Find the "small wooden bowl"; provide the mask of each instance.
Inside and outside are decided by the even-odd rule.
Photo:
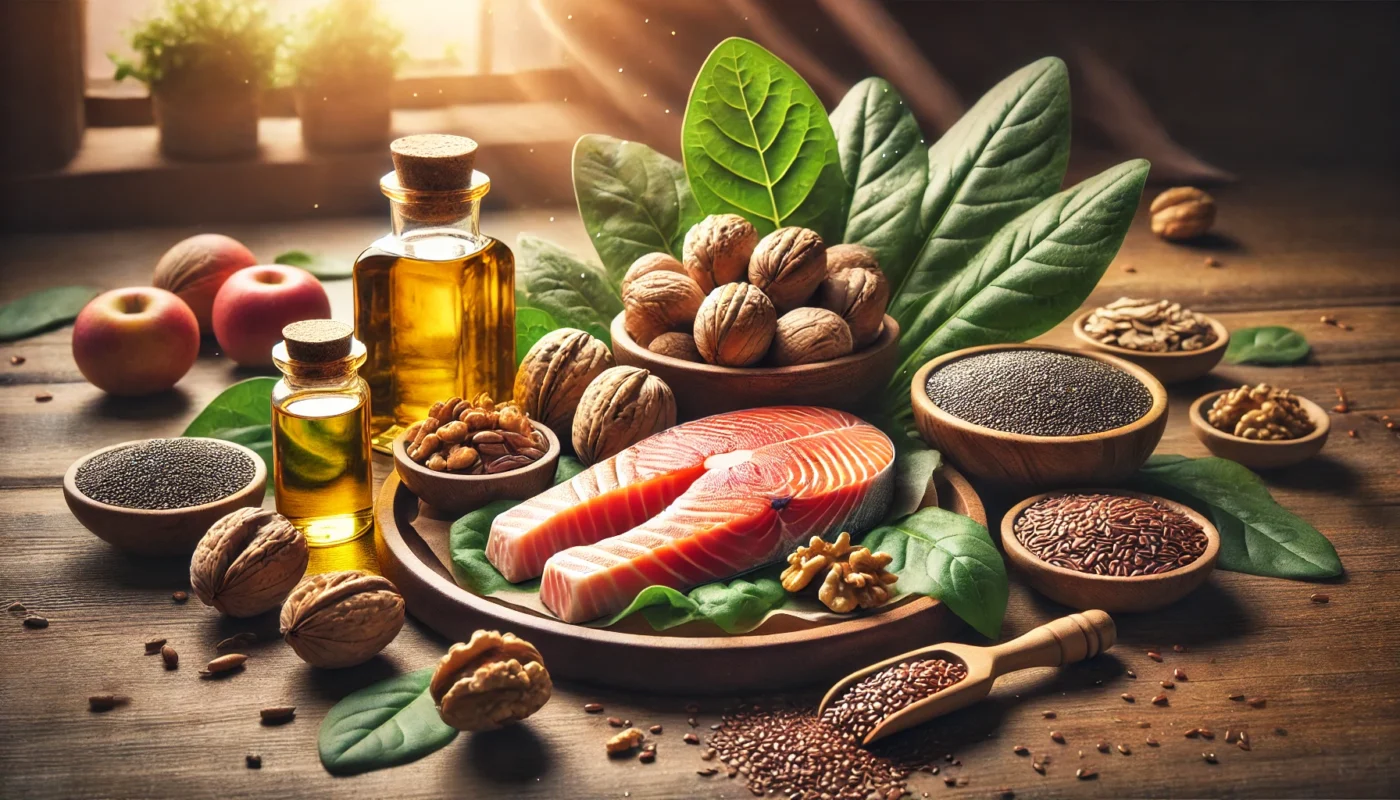
[[[963,472],[982,479],[1019,486],[1048,486],[1118,482],[1130,476],[1146,461],[1161,438],[1167,420],[1168,398],[1164,386],[1146,369],[1101,352],[1044,345],[1012,343],[974,347],[949,353],[928,362],[914,374],[910,389],[915,421],[925,441],[946,455]],[[935,405],[925,389],[930,373],[950,362],[981,353],[1024,349],[1045,350],[1099,360],[1130,373],[1145,385],[1152,395],[1152,405],[1142,417],[1124,426],[1097,433],[1074,436],[1037,436],[999,431],[958,418]]]
[[[886,314],[880,338],[861,351],[827,362],[787,367],[725,367],[687,361],[653,353],[630,338],[623,327],[623,314],[613,320],[611,331],[614,356],[618,364],[643,368],[665,381],[675,394],[679,419],[685,421],[729,411],[778,405],[808,405],[855,411],[871,406],[885,391],[898,363],[899,324]]]
[[[549,428],[532,420],[531,425],[546,438],[548,448],[542,458],[526,467],[493,475],[466,475],[438,472],[428,469],[409,458],[405,448],[406,432],[395,440],[392,449],[397,474],[405,485],[424,502],[438,511],[448,514],[462,514],[476,509],[492,501],[504,499],[525,500],[549,488],[553,483],[561,450],[559,440]]]
[[[92,499],[81,493],[76,485],[76,474],[83,465],[96,456],[115,449],[137,445],[149,440],[134,440],[99,449],[75,461],[64,474],[63,489],[66,503],[74,515],[89,531],[118,548],[138,555],[165,556],[189,555],[214,522],[238,508],[260,507],[266,494],[267,472],[265,463],[255,452],[237,443],[210,439],[245,454],[254,463],[254,474],[248,485],[225,498],[206,504],[177,509],[135,509],[106,504]]]
[[[1117,577],[1080,572],[1052,565],[1035,556],[1020,543],[1014,532],[1014,521],[1032,504],[1046,498],[1066,494],[1062,491],[1039,494],[1028,498],[1010,509],[1002,519],[1001,540],[1008,559],[1032,588],[1054,601],[1078,610],[1099,609],[1111,612],[1147,612],[1170,605],[1200,586],[1214,569],[1220,546],[1220,534],[1208,519],[1187,506],[1157,496],[1116,489],[1085,489],[1074,493],[1100,493],[1126,496],[1155,502],[1189,517],[1202,528],[1208,539],[1206,550],[1198,559],[1183,567],[1161,574],[1130,577]]]
[[[1143,367],[1165,385],[1192,380],[1206,375],[1220,362],[1228,346],[1230,334],[1223,324],[1211,317],[1205,317],[1216,334],[1216,341],[1204,348],[1192,351],[1164,352],[1144,352],[1102,343],[1092,338],[1083,328],[1092,312],[1085,312],[1075,319],[1072,328],[1074,335],[1089,349],[1104,352]]]
[[[1193,403],[1188,414],[1195,436],[1216,456],[1232,460],[1254,469],[1269,469],[1290,466],[1301,462],[1317,454],[1325,444],[1330,431],[1330,418],[1326,410],[1311,400],[1298,396],[1299,403],[1315,426],[1314,432],[1300,438],[1290,440],[1268,441],[1246,439],[1218,429],[1207,421],[1206,412],[1218,397],[1232,390],[1223,390],[1204,395]]]

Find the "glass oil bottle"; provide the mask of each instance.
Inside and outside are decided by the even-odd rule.
[[[373,498],[368,385],[357,372],[366,359],[365,345],[354,339],[349,325],[331,320],[310,320],[287,325],[283,331],[284,340],[273,348],[273,361],[284,375],[272,390],[273,475],[277,511],[301,530],[312,547],[338,544],[358,538],[373,525]]]
[[[479,232],[479,207],[490,188],[490,178],[473,168],[477,143],[462,136],[420,135],[398,139],[390,146],[396,170],[381,178],[381,191],[390,199],[392,230],[360,255],[354,267],[355,332],[368,351],[361,375],[370,386],[373,447],[388,453],[394,439],[410,424],[427,416],[431,404],[454,397],[473,397],[482,392],[500,400],[512,397],[515,369],[515,295],[513,255],[506,245]]]

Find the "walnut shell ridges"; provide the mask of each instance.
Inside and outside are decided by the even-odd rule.
[[[838,271],[829,271],[815,295],[816,306],[838,313],[850,326],[854,349],[859,350],[873,343],[880,335],[890,295],[888,281],[878,268],[862,267],[851,267]]]
[[[1165,239],[1178,241],[1194,239],[1207,233],[1214,224],[1216,213],[1216,204],[1211,195],[1194,187],[1174,187],[1159,194],[1150,205],[1152,232]]]
[[[631,283],[623,296],[624,310],[624,327],[629,336],[641,346],[646,347],[657,336],[673,330],[689,329],[704,298],[699,285],[688,276],[667,271],[655,271],[643,275]]]
[[[694,338],[691,334],[676,332],[669,332],[659,336],[648,345],[648,350],[652,353],[695,363],[702,363],[703,359],[698,349]]]
[[[827,268],[826,247],[820,236],[814,231],[805,228],[788,227],[779,229],[764,237],[755,248],[748,269],[749,282],[761,289],[767,294],[780,315],[802,306],[810,299],[825,275]]]
[[[635,260],[625,273],[620,285],[620,290],[623,295],[627,293],[629,286],[637,279],[646,274],[659,271],[672,272],[679,274],[687,274],[681,262],[668,253],[660,252],[654,252],[642,256]]]
[[[439,662],[430,681],[429,690],[442,720],[458,730],[475,731],[491,730],[509,722],[527,718],[544,706],[552,694],[552,680],[535,646],[509,633],[479,630],[472,635],[470,642],[454,644]]]
[[[572,438],[576,456],[587,466],[609,457],[645,438],[675,425],[676,421],[676,405],[673,393],[666,383],[646,370],[627,366],[618,366],[604,371],[589,385],[580,402],[573,426]]]
[[[340,668],[358,665],[375,656],[396,637],[404,622],[405,607],[403,599],[394,585],[386,578],[357,570],[310,575],[296,587],[283,605],[280,617],[280,631],[285,640],[302,660],[314,666],[325,668]]]
[[[776,330],[777,314],[771,301],[758,287],[744,283],[730,283],[719,287],[710,293],[698,312],[695,324],[695,342],[700,354],[706,362],[722,366],[741,367],[753,365],[760,361],[767,352]]]
[[[742,281],[748,269],[752,254],[759,239],[754,226],[741,216],[733,214],[709,215],[689,229],[683,242],[683,262],[685,271],[706,294],[722,284]]]
[[[615,365],[613,357],[605,344],[584,331],[570,328],[561,328],[548,333],[532,346],[517,370],[514,388],[515,400],[529,417],[547,426],[563,441],[567,441],[571,434],[575,410],[587,385],[603,371]]]
[[[769,353],[769,361],[776,366],[790,366],[828,361],[850,354],[854,347],[849,325],[838,315],[826,309],[804,306],[779,317],[776,333]]]
[[[191,560],[190,577],[192,589],[203,603],[233,617],[251,617],[278,607],[302,578],[308,565],[309,553],[304,535],[284,517],[273,511],[250,507],[238,509],[217,521],[199,542]]]

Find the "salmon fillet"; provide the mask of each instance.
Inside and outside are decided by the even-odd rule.
[[[497,517],[488,540],[487,558],[513,583],[542,575],[541,601],[564,621],[582,622],[621,610],[645,587],[656,584],[684,589],[744,572],[785,557],[799,543],[814,535],[829,536],[842,530],[863,531],[883,517],[892,495],[894,448],[885,433],[847,413],[820,408],[782,407],[732,412],[680,425],[651,437]]]

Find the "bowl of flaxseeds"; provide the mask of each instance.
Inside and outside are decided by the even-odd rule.
[[[77,519],[96,536],[123,550],[141,555],[168,556],[189,555],[213,523],[237,508],[261,506],[266,493],[267,469],[262,459],[249,448],[224,440],[193,437],[130,441],[100,449],[75,461],[65,473],[63,485],[66,503]]]
[[[910,386],[915,421],[923,438],[964,472],[986,480],[1022,486],[1049,486],[1116,482],[1132,474],[1146,461],[1161,437],[1167,418],[1167,395],[1164,386],[1146,369],[1104,353],[1030,344],[1004,344],[968,348],[940,356],[917,371]]]
[[[1112,612],[1144,612],[1174,603],[1201,585],[1213,569],[1221,546],[1219,533],[1209,520],[1188,506],[1157,496],[1115,489],[1090,489],[1033,495],[1010,509],[1002,520],[1001,540],[1008,559],[1032,588],[1061,604],[1080,610],[1097,608]]]

